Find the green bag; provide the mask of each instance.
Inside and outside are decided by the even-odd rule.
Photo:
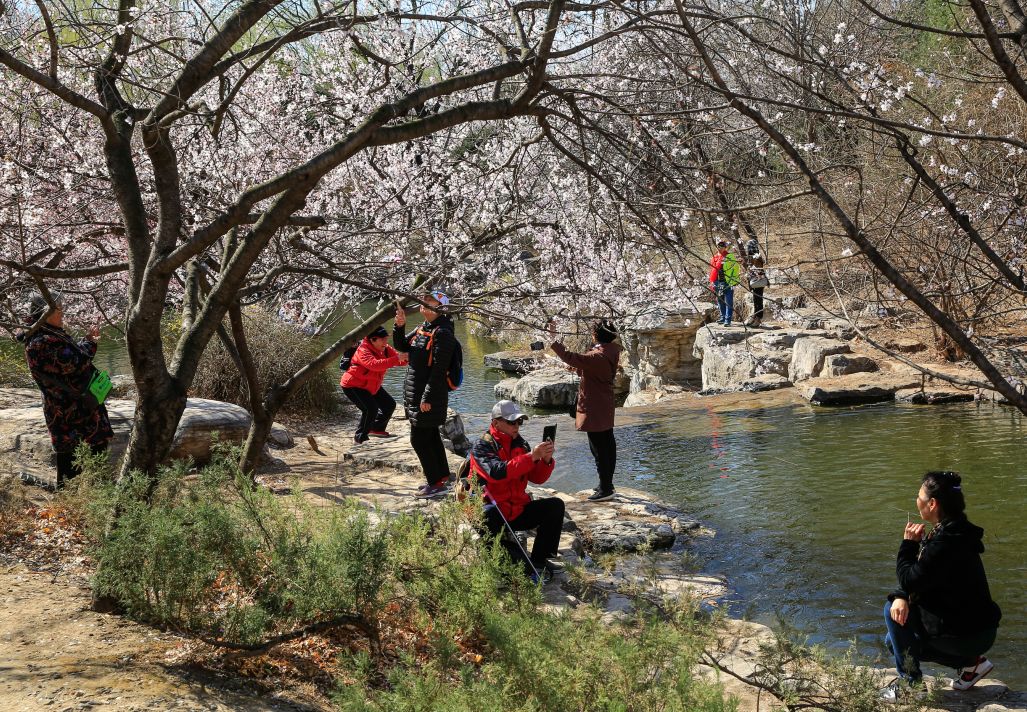
[[[112,384],[108,372],[98,369],[93,372],[86,389],[88,393],[94,397],[98,406],[103,403],[112,389]]]

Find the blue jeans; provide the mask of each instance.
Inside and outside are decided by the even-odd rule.
[[[993,628],[965,636],[944,635],[931,636],[926,633],[920,620],[919,608],[912,604],[905,626],[901,626],[890,618],[892,604],[889,600],[884,607],[884,614],[887,630],[885,641],[895,660],[898,676],[912,683],[921,679],[920,662],[932,662],[956,669],[973,665],[979,655],[983,655],[994,643],[997,630]]]
[[[717,296],[717,302],[721,315],[720,319],[721,323],[729,324],[732,320],[733,308],[733,288],[729,287],[723,292],[723,296]]]

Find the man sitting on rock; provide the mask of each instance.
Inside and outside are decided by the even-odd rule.
[[[536,581],[541,576],[543,583],[551,578],[554,568],[547,560],[557,554],[564,517],[564,501],[556,497],[532,500],[526,491],[527,483],[542,484],[548,480],[554,468],[553,453],[556,445],[551,441],[545,441],[533,448],[519,435],[519,428],[526,418],[514,401],[504,400],[497,403],[491,411],[492,420],[489,429],[474,445],[470,458],[470,484],[482,486],[486,498],[485,523],[494,536],[504,529],[504,518],[515,532],[538,528],[526,572]],[[524,557],[519,547],[507,547],[518,560]]]

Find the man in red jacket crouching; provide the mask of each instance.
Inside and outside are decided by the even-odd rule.
[[[564,517],[565,506],[563,501],[557,497],[532,500],[526,491],[527,483],[542,484],[548,480],[554,468],[553,456],[555,445],[552,441],[545,441],[533,448],[519,435],[519,427],[527,418],[513,401],[502,400],[493,407],[490,429],[474,445],[470,459],[471,483],[483,486],[486,499],[495,505],[485,507],[486,524],[493,535],[500,533],[504,526],[503,517],[515,532],[538,528],[530,557],[530,563],[535,569],[528,574],[537,572],[548,581],[554,569],[546,560],[557,554]]]

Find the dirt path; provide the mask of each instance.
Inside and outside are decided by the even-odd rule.
[[[208,673],[175,663],[186,643],[182,639],[130,621],[120,616],[102,615],[89,611],[89,590],[69,578],[31,570],[20,564],[0,569],[0,595],[4,601],[0,613],[0,709],[9,712],[36,710],[68,711],[98,709],[126,712],[134,710],[273,710],[324,709],[320,704],[300,705],[241,687],[238,680],[221,680]]]

